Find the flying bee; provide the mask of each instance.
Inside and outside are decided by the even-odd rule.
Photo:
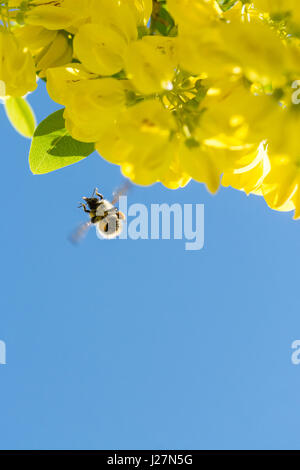
[[[91,226],[95,225],[97,233],[101,238],[110,239],[116,238],[122,232],[123,226],[122,220],[123,222],[125,220],[125,216],[115,205],[121,195],[127,192],[130,183],[126,182],[115,194],[112,202],[105,199],[102,194],[101,195],[96,187],[91,197],[83,197],[84,202],[79,205],[79,208],[82,208],[89,216],[90,220],[87,222],[82,224],[71,237],[71,241],[74,243],[78,243],[83,237]]]

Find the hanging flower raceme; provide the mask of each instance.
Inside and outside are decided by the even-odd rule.
[[[77,149],[71,162],[76,161],[95,148],[104,159],[120,166],[124,175],[138,184],[148,185],[159,181],[173,189],[184,186],[192,178],[204,184],[214,194],[221,184],[264,197],[270,207],[277,210],[295,210],[295,216],[300,217],[300,169],[297,133],[299,128],[300,78],[300,10],[299,1],[243,0],[56,0],[0,1],[2,23],[0,27],[0,81],[5,82],[7,96],[22,96],[36,88],[36,76],[46,81],[50,97],[63,107],[63,111],[48,118],[53,129],[53,119],[58,119],[57,126],[63,126],[72,150]],[[66,165],[65,159],[53,159],[48,155],[31,155],[31,169],[41,173],[41,165],[35,163],[42,158],[44,172]]]

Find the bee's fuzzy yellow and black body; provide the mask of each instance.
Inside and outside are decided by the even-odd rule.
[[[101,237],[106,238],[114,238],[120,234],[122,230],[122,222],[125,218],[124,214],[117,209],[112,203],[104,199],[97,189],[94,192],[97,197],[90,197],[92,198],[82,197],[85,202],[80,205],[84,210],[85,212],[89,214],[91,224],[95,225],[97,230]]]

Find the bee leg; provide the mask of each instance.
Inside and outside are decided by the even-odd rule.
[[[103,198],[104,200],[104,196],[103,195],[99,193],[98,188],[96,188],[95,191],[95,195],[99,197],[101,201]]]
[[[79,207],[79,208],[83,208],[84,212],[86,213],[90,213],[90,210],[87,209],[86,204],[82,203],[81,203]]]
[[[116,214],[119,219],[124,220],[126,219],[125,215],[121,211],[117,210]]]

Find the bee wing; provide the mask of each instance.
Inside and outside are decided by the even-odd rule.
[[[114,190],[112,204],[115,205],[118,201],[120,196],[127,194],[130,189],[132,185],[129,180],[126,180],[115,192]]]
[[[70,242],[73,244],[78,244],[84,238],[92,224],[89,220],[88,222],[84,223],[81,224],[69,237]]]

